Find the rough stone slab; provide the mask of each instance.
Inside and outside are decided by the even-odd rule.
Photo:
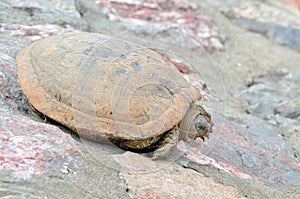
[[[295,73],[291,73],[285,70],[270,70],[264,74],[252,77],[252,81],[248,84],[248,88],[241,91],[235,94],[236,96],[240,96],[247,100],[250,106],[247,110],[249,113],[257,116],[261,118],[266,119],[272,115],[278,115],[292,119],[297,119],[300,113],[300,106],[299,102],[300,98],[299,84],[300,80],[300,74]]]
[[[70,26],[78,29],[82,29],[86,26],[84,22],[80,19],[80,14],[76,11],[74,0],[65,0],[61,1],[53,0],[48,1],[44,0],[25,0],[27,1],[19,0],[5,0],[0,3],[0,21],[9,24],[35,25],[46,24],[54,24],[66,27]]]
[[[121,165],[120,177],[123,178],[127,185],[129,195],[133,198],[205,198],[209,199],[212,198],[243,198],[235,188],[219,184],[212,180],[193,170],[185,169],[174,163],[162,161],[154,161],[134,153],[128,152],[122,155],[114,155],[114,159]]]
[[[195,162],[213,166],[234,174],[240,177],[252,180],[270,186],[278,188],[287,188],[287,187],[300,184],[300,162],[295,156],[294,150],[279,136],[270,128],[261,121],[254,119],[250,119],[241,124],[228,119],[214,113],[213,118],[215,125],[212,133],[209,139],[203,142],[199,139],[194,145],[189,146],[189,148],[183,145],[178,145],[178,150],[187,158]]]
[[[59,129],[59,128],[51,125],[40,123],[23,116],[0,115],[0,170],[10,170],[15,171],[14,174],[16,178],[27,179],[33,174],[41,174],[45,173],[54,174],[67,174],[75,171],[84,166],[84,162],[73,138]]]
[[[26,41],[4,35],[0,35],[0,57],[1,55],[0,64],[0,95],[3,100],[13,108],[18,109],[26,113],[30,110],[30,106],[27,102],[26,98],[17,82],[16,68],[16,64],[15,57],[17,53],[23,45],[26,45]],[[5,110],[2,111],[5,112]]]
[[[102,10],[107,15],[109,19],[117,23],[121,23],[124,28],[137,35],[161,42],[172,44],[202,53],[204,49],[210,53],[214,52],[216,50],[224,50],[223,41],[222,37],[219,32],[216,24],[212,18],[203,14],[197,13],[197,6],[187,0],[182,1],[174,0],[169,1],[161,0],[155,1],[147,0],[127,1],[123,0],[113,1],[112,2],[104,0],[93,0]]]
[[[281,70],[275,71],[271,70],[263,74],[253,77],[247,88],[235,94],[235,95],[243,98],[247,100],[249,105],[246,109],[247,113],[258,117],[264,120],[269,124],[272,125],[276,133],[284,137],[295,149],[298,157],[299,157],[300,147],[299,141],[300,137],[300,92],[299,88],[300,78],[300,73],[292,73],[285,70]]]
[[[281,2],[277,1],[241,1],[238,3],[227,4],[227,5],[222,11],[229,19],[233,19],[242,27],[251,31],[260,33],[282,45],[286,45],[299,50],[300,48],[300,25],[299,21],[300,13],[298,10],[282,9],[285,5]]]

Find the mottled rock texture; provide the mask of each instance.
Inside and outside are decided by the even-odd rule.
[[[53,125],[43,124],[32,120],[23,116],[16,116],[0,115],[1,124],[0,125],[0,170],[13,170],[16,178],[26,179],[30,178],[32,174],[38,174],[47,173],[52,174],[71,173],[84,166],[84,162],[73,138]]]
[[[154,161],[139,155],[127,151],[124,155],[115,155],[114,158],[121,166],[120,176],[127,184],[129,195],[133,198],[208,198],[206,199],[215,198],[243,198],[235,188],[223,185],[218,183],[191,169],[185,169],[174,163],[159,161]]]

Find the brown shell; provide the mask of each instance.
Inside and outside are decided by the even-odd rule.
[[[67,33],[57,36],[53,36],[36,42],[22,49],[17,56],[19,83],[31,104],[39,111],[51,118],[68,127],[82,136],[96,141],[105,137],[115,139],[140,140],[158,136],[170,129],[181,121],[192,101],[201,98],[199,91],[189,84],[175,67],[160,55],[153,51],[133,43],[100,34],[86,33]]]

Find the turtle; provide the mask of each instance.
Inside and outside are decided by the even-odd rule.
[[[153,50],[138,44],[111,36],[97,33],[79,32],[69,32],[36,41],[21,49],[16,58],[17,66],[18,82],[29,101],[36,110],[67,127],[83,138],[98,142],[109,140],[121,148],[134,151],[153,151],[153,159],[165,157],[170,153],[178,141],[192,142],[198,138],[206,138],[212,131],[213,125],[210,114],[198,103],[202,96],[197,88],[188,82],[172,63]]]

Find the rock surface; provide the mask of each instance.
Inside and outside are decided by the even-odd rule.
[[[17,82],[17,78],[16,69],[17,68],[15,58],[20,49],[31,42],[50,36],[56,34],[60,34],[64,32],[71,31],[75,31],[71,28],[67,29],[61,27],[57,25],[38,25],[30,26],[15,24],[0,24],[0,39],[1,43],[0,50],[1,48],[0,55],[1,56],[0,63],[0,94],[5,101],[12,107],[21,111],[25,113],[31,112],[32,115],[34,111],[31,106],[28,102],[22,90]]]
[[[5,22],[7,24],[37,25],[46,24],[56,24],[63,27],[75,27],[80,29],[86,27],[82,20],[80,20],[80,14],[76,11],[74,1],[72,0],[66,0],[60,1],[54,0],[46,1],[42,0],[38,1],[31,1],[13,0],[7,1],[5,0],[0,2],[0,21],[1,23]]]
[[[191,169],[185,169],[174,163],[162,161],[153,161],[148,158],[129,152],[127,152],[122,155],[115,155],[114,158],[121,166],[120,176],[125,182],[127,184],[129,196],[133,198],[208,198],[243,198],[236,189],[218,183]]]
[[[0,125],[0,170],[10,170],[15,171],[13,175],[17,178],[27,180],[34,174],[40,174],[44,173],[53,174],[65,173],[66,174],[74,172],[84,166],[84,162],[73,138],[69,135],[62,131],[57,127],[50,125],[37,122],[22,116],[16,116],[0,115],[1,124]]]
[[[277,70],[275,71],[269,71],[264,74],[253,77],[247,89],[238,92],[235,95],[243,97],[248,101],[248,106],[245,111],[250,114],[258,117],[264,120],[269,124],[272,125],[276,133],[287,139],[290,144],[296,149],[295,156],[299,156],[300,124],[300,92],[299,87],[300,77],[300,73],[291,73],[285,70]]]
[[[171,1],[160,0],[154,1],[150,0],[142,1],[141,0],[135,1],[115,1],[95,0],[94,2],[102,9],[103,13],[107,15],[109,19],[121,25],[127,30],[137,35],[143,34],[145,38],[143,39],[149,39],[171,44],[194,51],[201,51],[205,50],[211,53],[216,50],[223,50],[222,38],[218,32],[218,28],[213,19],[206,15],[197,13],[197,5],[187,1],[169,0]]]
[[[128,5],[122,1],[113,1],[114,5],[108,5],[104,11],[91,0],[67,0],[11,1],[1,0],[0,5],[0,92],[1,129],[4,125],[11,126],[1,131],[0,138],[16,132],[22,133],[22,139],[31,142],[14,145],[21,142],[3,142],[0,149],[11,151],[2,156],[0,167],[23,171],[17,177],[40,173],[23,182],[11,176],[16,174],[9,170],[0,170],[0,196],[15,198],[72,198],[76,197],[109,198],[134,198],[145,196],[162,197],[166,195],[176,197],[197,194],[219,198],[298,198],[300,194],[299,190],[299,153],[300,149],[299,130],[299,51],[278,45],[267,38],[269,38],[297,49],[298,20],[299,10],[287,5],[282,4],[283,0],[265,1],[249,1],[233,1],[226,16],[235,16],[237,20],[243,19],[249,30],[263,32],[266,38],[240,27],[224,16],[224,3],[216,0],[186,1],[182,4],[175,0],[169,4],[162,1],[128,1]],[[213,114],[215,124],[213,136],[204,143],[200,140],[190,145],[179,142],[177,149],[185,158],[177,157],[170,162],[163,160],[155,162],[136,154],[117,151],[101,145],[105,155],[100,151],[98,144],[92,144],[95,149],[91,149],[88,142],[77,142],[68,136],[64,135],[56,128],[43,124],[44,117],[36,113],[28,103],[17,83],[15,57],[20,48],[35,40],[55,34],[59,34],[65,31],[91,31],[118,36],[161,49],[163,53],[172,52],[171,58],[186,77],[203,89],[204,99],[201,104]],[[212,54],[208,57],[199,56],[194,43],[183,43],[179,36],[173,46],[168,44],[174,37],[174,31],[156,38],[158,32],[153,32],[147,27],[148,32],[137,31],[141,21],[146,24],[164,25],[169,22],[175,28],[179,27],[195,36],[200,32],[200,40]],[[57,136],[44,137],[45,144],[52,140],[51,150],[44,145],[37,144],[43,131],[50,135],[55,132]],[[73,172],[62,163],[69,161],[69,165],[75,164],[75,168],[81,168]],[[20,168],[15,168],[14,160],[23,160]],[[132,15],[126,11],[132,9],[135,2],[139,3]],[[73,162],[69,150],[76,155],[77,162]],[[120,22],[108,20],[107,16],[118,18]],[[19,114],[25,114],[40,122],[33,121]],[[49,151],[45,154],[37,153],[34,149]],[[19,156],[15,156],[14,146],[18,147]],[[141,17],[148,12],[151,20]],[[178,164],[194,169],[184,169],[175,163],[175,159]],[[156,9],[162,9],[164,16],[158,14]],[[56,141],[60,136],[64,138],[64,142]],[[195,25],[202,25],[203,33]],[[218,46],[225,51],[214,51]],[[31,153],[20,146],[27,146]],[[62,150],[60,146],[71,146]],[[228,40],[224,43],[223,33]],[[79,149],[72,147],[75,142]],[[170,7],[176,8],[173,14]],[[131,23],[134,32],[128,27]],[[15,123],[5,124],[7,120]],[[113,14],[111,8],[117,8]],[[168,18],[170,13],[175,18]],[[35,158],[27,158],[35,154]],[[188,10],[192,15],[189,19]],[[124,10],[119,8],[124,4]]]
[[[299,50],[300,48],[300,26],[299,22],[300,12],[295,11],[293,12],[284,11],[281,7],[282,5],[276,2],[270,3],[265,3],[253,1],[249,2],[241,2],[234,5],[230,5],[223,10],[223,12],[228,18],[233,19],[240,25],[244,28],[252,31],[261,33],[279,43],[280,44],[289,46]]]
[[[190,146],[182,143],[178,145],[178,148],[185,157],[195,162],[205,165],[210,165],[243,178],[247,179],[270,186],[278,188],[287,188],[287,187],[300,184],[300,165],[298,160],[295,156],[294,151],[289,145],[285,143],[283,139],[270,128],[262,122],[256,119],[251,119],[244,121],[242,125],[237,122],[231,121],[218,114],[213,115],[215,125],[213,130],[214,132],[206,142],[204,143],[199,139],[194,145]]]

